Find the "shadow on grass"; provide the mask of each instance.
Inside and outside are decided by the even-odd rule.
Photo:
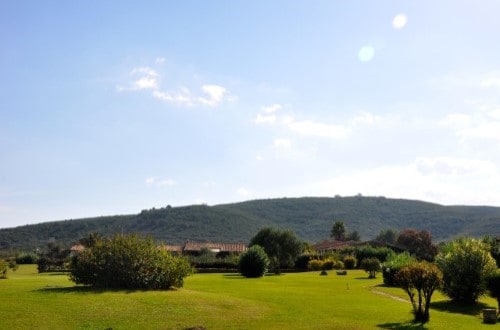
[[[487,308],[491,308],[488,304],[478,302],[478,303],[472,305],[470,304],[461,304],[450,301],[439,301],[437,302],[431,302],[431,308],[444,312],[462,314],[475,316],[481,313],[482,309]]]
[[[98,288],[87,286],[76,286],[68,287],[52,286],[48,286],[43,288],[34,290],[34,292],[49,294],[57,293],[64,294],[99,294],[112,292],[117,293],[125,293],[129,294],[138,292],[157,291],[164,291],[166,292],[171,291],[175,291],[175,288],[170,289],[166,290],[134,290],[130,289]]]
[[[378,328],[387,329],[410,329],[414,330],[419,329],[429,329],[423,324],[418,322],[408,321],[406,322],[398,322],[390,323],[378,324],[377,326]]]

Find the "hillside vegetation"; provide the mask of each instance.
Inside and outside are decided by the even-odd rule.
[[[378,197],[368,197],[356,196],[352,197],[318,198],[308,197],[259,200],[213,206],[197,205],[182,207],[165,207],[141,211],[139,214],[90,218],[43,223],[12,228],[0,229],[0,249],[31,249],[45,246],[49,239],[53,238],[58,242],[70,244],[92,232],[96,232],[106,236],[116,233],[140,233],[169,244],[178,244],[187,240],[204,241],[247,242],[261,227],[270,226],[294,230],[301,239],[312,242],[328,238],[334,220],[342,220],[349,231],[356,230],[360,233],[363,240],[374,238],[382,229],[392,228],[398,230],[406,228],[425,229],[432,233],[434,240],[441,241],[464,235],[469,236],[500,235],[500,207],[472,206],[444,206],[426,202]]]

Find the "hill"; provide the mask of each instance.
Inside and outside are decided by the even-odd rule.
[[[166,207],[141,211],[139,214],[80,219],[43,223],[12,228],[0,229],[0,249],[31,249],[45,246],[49,239],[53,238],[57,241],[67,245],[92,232],[97,232],[106,236],[121,232],[126,233],[137,232],[171,244],[180,243],[187,240],[204,241],[247,242],[263,226],[272,226],[294,230],[303,240],[314,242],[327,238],[334,220],[342,220],[349,231],[357,230],[363,239],[370,239],[376,236],[380,230],[391,228],[398,230],[412,228],[429,230],[437,241],[447,240],[459,236],[500,235],[500,207],[474,206],[449,206],[410,200],[355,196],[351,197],[319,198],[314,197],[256,200],[238,203],[211,206],[199,205],[180,207]]]

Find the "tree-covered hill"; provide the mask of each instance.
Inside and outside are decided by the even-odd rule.
[[[349,231],[357,230],[363,239],[372,239],[383,229],[392,228],[398,230],[406,228],[426,229],[431,232],[435,240],[447,240],[457,236],[500,235],[500,207],[466,206],[446,206],[430,203],[410,200],[355,196],[351,197],[319,198],[308,197],[259,200],[213,206],[197,205],[182,207],[166,207],[141,211],[139,214],[60,221],[10,228],[0,229],[0,249],[29,249],[45,246],[49,239],[53,239],[67,245],[92,232],[96,232],[106,236],[116,233],[127,233],[136,232],[152,236],[156,239],[170,244],[181,243],[187,240],[204,241],[247,242],[263,226],[272,226],[294,230],[301,239],[313,242],[327,238],[334,220],[342,220]]]

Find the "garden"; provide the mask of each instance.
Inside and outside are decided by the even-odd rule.
[[[156,329],[187,329],[196,327],[210,329],[369,329],[377,328],[386,329],[412,328],[433,329],[452,329],[492,328],[482,322],[481,309],[487,307],[496,308],[496,300],[486,296],[480,298],[476,307],[457,307],[439,292],[435,293],[432,301],[430,322],[424,325],[412,323],[412,308],[407,295],[399,288],[385,286],[380,275],[370,280],[364,270],[351,270],[343,277],[331,272],[326,276],[320,276],[318,272],[287,273],[280,275],[269,275],[259,278],[246,278],[236,274],[195,274],[186,278],[182,289],[156,290],[99,289],[76,285],[63,273],[38,273],[35,265],[21,265],[15,273],[10,270],[8,280],[0,280],[0,290],[3,302],[0,311],[0,327],[6,329],[135,329],[139,328]]]

